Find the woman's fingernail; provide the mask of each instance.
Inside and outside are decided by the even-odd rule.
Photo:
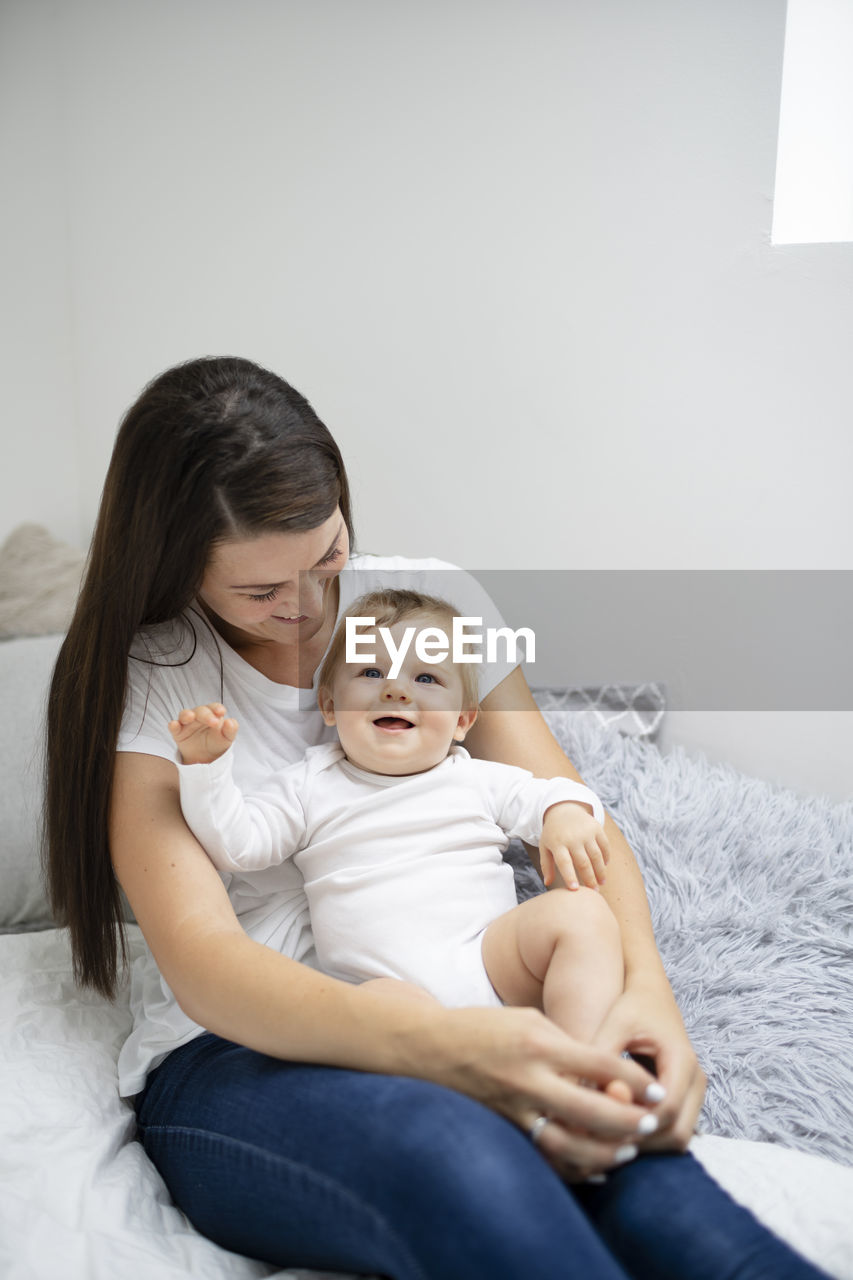
[[[646,1114],[641,1119],[637,1127],[637,1134],[647,1136],[657,1131],[659,1127],[659,1122],[657,1116],[650,1114]]]
[[[632,1144],[627,1144],[619,1147],[615,1152],[613,1158],[615,1164],[622,1164],[634,1159],[638,1154],[638,1147]]]
[[[663,1101],[666,1096],[666,1091],[664,1087],[657,1082],[652,1082],[647,1086],[644,1097],[646,1102],[651,1103],[658,1103]]]
[[[586,1183],[596,1185],[601,1185],[606,1183],[607,1179],[606,1174],[595,1174],[587,1176],[585,1180]]]

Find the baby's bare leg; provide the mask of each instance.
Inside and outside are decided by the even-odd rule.
[[[489,978],[502,1000],[509,1005],[537,1005],[569,1035],[589,1043],[624,987],[624,967],[619,926],[605,900],[596,892],[583,887],[577,891],[553,890],[523,903],[491,924],[483,937],[483,958]]]

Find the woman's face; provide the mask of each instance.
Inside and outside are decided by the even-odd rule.
[[[314,637],[323,626],[325,594],[332,581],[346,563],[349,552],[348,532],[338,508],[326,522],[312,530],[263,534],[255,538],[227,540],[214,545],[199,592],[200,600],[221,619],[252,639],[288,644],[302,643]]]

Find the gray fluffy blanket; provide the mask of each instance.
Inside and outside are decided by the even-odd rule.
[[[652,744],[596,725],[587,716],[545,713],[564,750],[622,828],[643,870],[659,948],[693,1043],[710,1080],[701,1128],[716,1135],[770,1141],[853,1165],[853,801],[838,806],[748,777],[731,767],[693,758],[678,748],[665,756]],[[541,888],[533,872],[522,868],[523,849],[510,849],[522,898]]]

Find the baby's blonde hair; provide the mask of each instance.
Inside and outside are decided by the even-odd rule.
[[[382,589],[364,594],[355,601],[341,618],[320,668],[318,676],[318,696],[324,691],[329,692],[338,669],[343,664],[345,653],[345,618],[350,617],[373,617],[377,628],[381,626],[390,627],[415,615],[426,615],[433,621],[438,618],[452,625],[453,618],[461,615],[444,599],[407,589]],[[476,663],[455,663],[463,685],[463,710],[476,710],[479,702]]]

